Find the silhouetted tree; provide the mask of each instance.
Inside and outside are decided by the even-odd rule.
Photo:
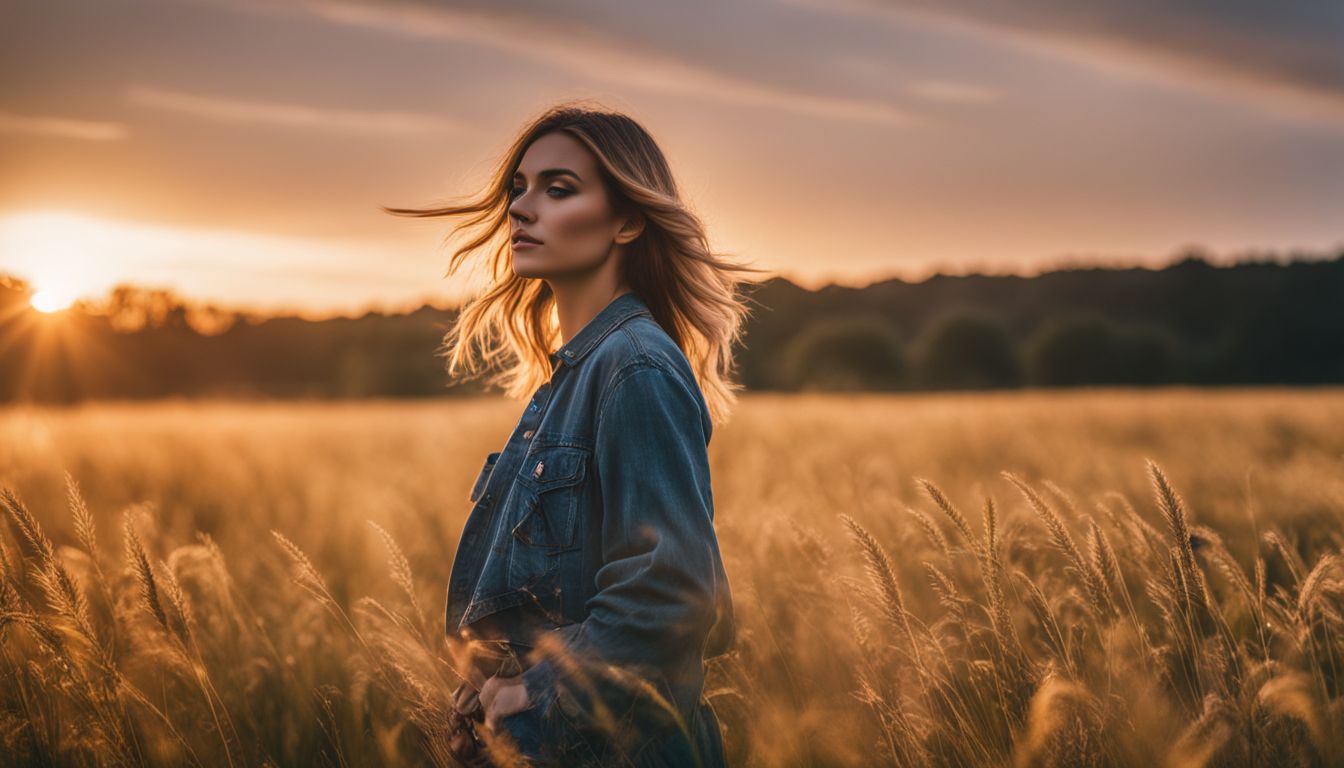
[[[943,315],[932,322],[917,344],[917,367],[920,383],[935,388],[974,389],[1010,387],[1019,384],[1021,375],[1015,347],[1004,326],[997,318],[978,310],[957,310]]]
[[[855,315],[822,320],[804,329],[788,345],[782,358],[783,377],[792,388],[805,390],[816,389],[849,391],[895,389],[902,385],[907,371],[902,341],[890,324],[881,317],[869,315]]]
[[[1123,384],[1134,385],[1164,383],[1172,380],[1175,372],[1176,342],[1167,334],[1151,328],[1122,328],[1097,315],[1076,314],[1046,321],[1026,342],[1024,352],[1030,382],[1037,385],[1062,386],[1104,384]]]

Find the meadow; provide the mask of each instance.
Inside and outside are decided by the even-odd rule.
[[[706,692],[722,722],[731,765],[1324,766],[1344,763],[1344,389],[1171,389],[891,395],[747,395],[710,443],[717,528],[735,601],[738,646],[709,664]],[[441,734],[456,677],[443,637],[443,599],[470,487],[486,453],[501,446],[522,409],[518,402],[482,398],[445,401],[330,403],[159,402],[0,410],[0,569],[0,755],[20,765],[451,765]]]

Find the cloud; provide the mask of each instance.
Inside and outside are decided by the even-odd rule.
[[[91,141],[117,141],[126,138],[128,131],[123,123],[92,121],[46,116],[24,115],[0,111],[0,132],[24,133]]]
[[[532,2],[523,7],[493,3],[443,3],[426,0],[305,0],[282,8],[263,0],[248,0],[233,7],[265,12],[283,12],[297,8],[333,23],[383,31],[405,36],[460,40],[532,59],[547,67],[559,67],[588,78],[660,92],[697,96],[735,105],[751,105],[824,118],[896,126],[919,121],[919,114],[876,95],[838,95],[831,91],[790,86],[773,79],[734,73],[731,67],[713,64],[693,38],[654,42],[633,33],[657,29],[677,35],[699,35],[714,20],[703,18],[685,29],[673,29],[670,19],[631,18],[623,5],[612,4],[605,9],[590,5],[586,14],[569,5]],[[795,64],[807,51],[793,46],[779,52]],[[636,15],[662,12],[659,6],[639,6]],[[733,41],[738,46],[757,42],[740,36]],[[717,13],[714,3],[697,10]],[[667,8],[682,16],[680,7]],[[772,30],[793,36],[794,31]]]
[[[925,79],[909,82],[906,89],[919,97],[934,101],[962,104],[981,104],[999,100],[1003,96],[998,90],[973,84],[954,81],[934,79]]]
[[[222,122],[248,123],[322,130],[338,133],[361,135],[396,135],[437,132],[461,128],[461,122],[438,116],[407,112],[347,110],[316,107],[300,104],[233,99],[201,95],[134,84],[127,89],[127,98],[135,104],[187,114],[198,118]]]
[[[1156,79],[1176,79],[1281,106],[1344,120],[1344,4],[1311,0],[1186,0],[1178,3],[1167,0],[1022,0],[1012,3],[975,0],[781,0],[788,4],[866,15],[889,15],[977,31],[1006,41],[1092,65],[1123,68]]]

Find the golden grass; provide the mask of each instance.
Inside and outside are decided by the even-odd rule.
[[[706,685],[734,765],[1136,765],[1344,765],[1344,391],[1129,391],[918,396],[749,396],[711,445],[717,525],[736,603],[739,645],[709,665]],[[0,412],[0,753],[20,764],[451,765],[445,730],[454,690],[475,648],[443,639],[443,596],[470,486],[486,452],[497,449],[518,415],[515,403],[487,400],[439,403],[123,405]],[[612,668],[622,685],[648,687]]]

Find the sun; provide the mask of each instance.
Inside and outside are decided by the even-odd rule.
[[[68,308],[75,300],[73,293],[47,289],[37,290],[31,297],[29,302],[33,308],[42,313],[54,313]]]

